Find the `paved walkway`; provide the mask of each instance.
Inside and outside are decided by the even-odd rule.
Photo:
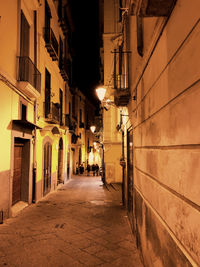
[[[8,219],[0,227],[0,266],[48,267],[95,266],[133,266],[138,267],[142,266],[132,233],[129,226],[125,210],[121,207],[121,196],[120,187],[116,185],[110,186],[106,189],[102,184],[100,177],[86,177],[76,176],[56,191],[46,196],[43,200],[24,209],[17,217]]]

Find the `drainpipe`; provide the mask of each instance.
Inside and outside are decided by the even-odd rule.
[[[32,176],[33,174],[32,181],[32,203],[35,203],[36,199],[36,164],[37,166],[36,159],[36,139],[37,141],[36,134],[37,136],[36,128],[34,129],[33,138],[33,169]],[[37,101],[35,101],[34,104],[34,122],[36,125],[37,117]]]
[[[122,129],[122,158],[123,162],[122,169],[122,202],[124,206],[125,204],[125,196],[124,192],[125,180],[125,166],[124,162],[125,164],[124,151],[124,132]]]
[[[36,133],[37,135],[35,127],[33,134],[33,163],[32,180],[32,203],[35,203],[36,199]],[[34,11],[34,63],[36,67],[37,65],[37,11]],[[37,120],[37,101],[34,101],[34,124],[36,124]]]

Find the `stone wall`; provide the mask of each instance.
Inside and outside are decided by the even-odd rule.
[[[134,16],[130,17],[130,48],[132,53],[131,72],[136,74],[131,76],[131,88],[132,94],[138,96],[129,105],[129,113],[133,113],[132,122],[134,133],[134,176],[135,184],[136,218],[138,223],[139,243],[143,253],[145,266],[191,266],[200,263],[200,197],[199,184],[200,162],[200,147],[199,142],[200,126],[199,122],[200,114],[200,93],[199,89],[200,83],[200,52],[199,48],[200,38],[200,18],[199,14],[200,2],[196,0],[192,2],[184,0],[178,0],[174,9],[169,19],[165,18],[151,19],[145,18],[143,36],[147,33],[147,37],[144,41],[144,55],[142,59],[137,53],[135,41],[136,37],[136,20]]]

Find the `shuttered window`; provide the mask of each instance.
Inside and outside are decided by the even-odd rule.
[[[21,12],[21,26],[20,47],[20,56],[29,56],[29,37],[30,27],[22,11]]]

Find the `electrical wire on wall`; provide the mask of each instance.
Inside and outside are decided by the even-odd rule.
[[[14,91],[28,102],[33,105],[34,105],[33,101],[31,101],[28,97],[24,96],[14,84],[7,79],[4,75],[0,74],[0,81],[1,81],[5,84],[11,89]]]

